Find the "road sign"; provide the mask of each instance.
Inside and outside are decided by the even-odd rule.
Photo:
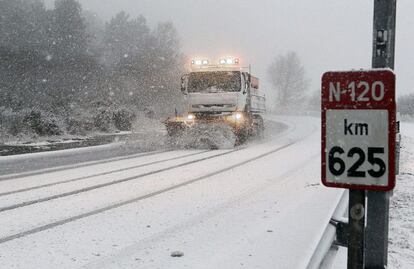
[[[395,75],[390,69],[377,70],[341,72],[328,72],[323,75],[322,82],[322,181],[325,186],[342,188],[387,191],[393,189],[395,185],[395,144],[396,128]]]

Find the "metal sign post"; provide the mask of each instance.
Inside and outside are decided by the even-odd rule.
[[[388,247],[388,233],[389,211],[389,202],[390,192],[367,191],[367,217],[366,240],[366,269],[383,269],[387,267]],[[396,24],[396,0],[374,0],[374,7],[373,40],[373,47],[372,68],[389,68],[394,69],[395,40]]]
[[[349,190],[349,206],[348,210],[349,222],[348,255],[347,269],[364,269],[364,260],[365,252],[364,254],[365,224],[365,191],[361,190]]]

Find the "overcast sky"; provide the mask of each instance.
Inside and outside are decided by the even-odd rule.
[[[251,63],[255,74],[265,80],[267,67],[275,56],[290,51],[296,51],[301,58],[312,84],[312,90],[318,90],[322,73],[329,70],[341,70],[369,68],[371,64],[371,54],[373,7],[373,0],[177,0],[80,0],[84,8],[93,11],[106,20],[122,9],[133,15],[143,14],[152,26],[159,21],[172,21],[179,32],[184,53],[190,56],[207,56],[215,59],[223,55],[236,55],[243,59],[245,63]],[[398,94],[414,93],[413,81],[414,47],[414,0],[398,0],[396,70],[398,82]],[[48,4],[54,0],[47,0]]]

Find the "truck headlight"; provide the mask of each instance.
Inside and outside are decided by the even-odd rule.
[[[243,113],[239,112],[235,112],[237,113],[232,114],[231,119],[235,121],[240,122],[244,120],[244,118]]]
[[[196,117],[192,114],[188,114],[187,116],[187,120],[189,121],[193,121],[195,118]]]

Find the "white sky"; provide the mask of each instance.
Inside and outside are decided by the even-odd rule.
[[[84,8],[93,11],[106,20],[120,10],[124,10],[133,15],[143,14],[151,24],[161,21],[171,20],[179,30],[183,51],[190,56],[207,56],[213,58],[218,58],[223,55],[236,55],[243,59],[245,63],[251,63],[254,71],[262,80],[266,80],[266,70],[274,56],[292,50],[297,52],[304,63],[308,76],[312,82],[312,90],[318,90],[322,73],[329,70],[340,70],[369,68],[371,64],[371,52],[373,9],[373,0],[253,0],[109,0],[80,0]],[[414,64],[414,53],[411,52],[414,40],[414,15],[414,0],[398,0],[396,71],[398,79],[398,94],[414,93],[412,64]],[[54,0],[46,0],[50,3]]]

